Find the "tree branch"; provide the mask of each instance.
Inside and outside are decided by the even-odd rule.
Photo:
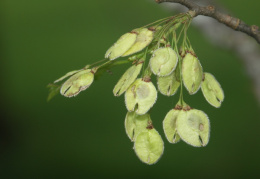
[[[182,5],[187,7],[190,10],[194,12],[194,17],[199,16],[197,15],[202,15],[211,17],[215,19],[229,27],[237,31],[243,32],[252,37],[260,44],[260,34],[259,27],[255,25],[250,26],[246,24],[246,23],[239,19],[218,11],[215,7],[211,5],[204,7],[198,5],[194,3],[190,0],[154,0],[158,3],[169,2],[182,4]]]

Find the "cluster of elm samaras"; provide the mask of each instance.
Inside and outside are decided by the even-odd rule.
[[[76,96],[76,95],[90,86],[94,80],[95,75],[101,70],[122,64],[120,57],[128,57],[127,62],[131,62],[131,66],[127,69],[113,89],[114,96],[121,96],[124,92],[127,111],[125,122],[125,129],[128,136],[134,144],[134,150],[140,160],[147,164],[153,164],[157,162],[163,154],[164,148],[164,144],[160,135],[153,125],[149,112],[157,100],[157,91],[167,96],[172,96],[180,89],[179,101],[166,115],[163,121],[163,127],[167,140],[171,143],[176,143],[181,140],[193,146],[198,147],[204,146],[208,144],[210,133],[210,125],[208,117],[203,111],[191,108],[183,99],[183,85],[191,95],[195,94],[200,88],[206,100],[214,107],[220,107],[225,95],[220,85],[213,75],[203,71],[202,67],[191,45],[187,32],[192,19],[189,14],[180,14],[175,16],[165,18],[149,25],[135,29],[121,36],[107,51],[105,55],[105,62],[100,65],[88,65],[82,69],[73,71],[55,81],[55,83],[59,82],[69,77],[58,89],[63,96],[68,97]],[[153,75],[156,77],[157,85],[157,90],[151,79]]]

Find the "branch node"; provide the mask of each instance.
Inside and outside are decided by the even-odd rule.
[[[196,12],[192,10],[189,10],[188,13],[191,17],[192,18],[196,16]]]
[[[259,32],[259,27],[255,25],[253,25],[251,26],[251,30],[254,34],[258,34]]]
[[[215,7],[211,5],[207,6],[207,8],[210,12],[211,10],[211,13],[214,13],[215,11]]]

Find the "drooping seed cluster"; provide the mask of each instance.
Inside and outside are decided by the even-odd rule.
[[[202,111],[192,108],[184,102],[183,95],[183,85],[191,96],[201,88],[205,98],[213,107],[219,107],[224,99],[224,93],[219,84],[212,74],[204,72],[187,36],[187,30],[191,21],[189,14],[179,14],[177,16],[166,18],[151,25],[133,30],[121,36],[107,51],[105,55],[105,63],[100,65],[88,65],[83,69],[70,72],[54,82],[56,83],[68,77],[71,77],[60,86],[58,86],[60,93],[66,97],[71,97],[88,88],[94,80],[94,76],[98,76],[99,72],[109,69],[113,66],[120,65],[124,61],[118,58],[128,56],[127,62],[133,63],[125,72],[114,87],[113,92],[115,96],[124,95],[127,112],[125,119],[125,127],[127,135],[134,144],[134,149],[137,155],[143,163],[152,164],[156,163],[163,154],[164,144],[160,135],[153,126],[149,111],[154,105],[157,99],[157,89],[165,96],[172,96],[180,89],[180,93],[179,100],[174,108],[168,112],[163,122],[163,127],[167,140],[171,143],[175,143],[181,140],[193,146],[199,147],[207,145],[209,140],[210,126],[209,120],[206,114]],[[152,76],[156,76],[157,88],[153,85]]]

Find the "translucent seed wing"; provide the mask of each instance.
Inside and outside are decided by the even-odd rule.
[[[224,93],[220,85],[213,75],[209,73],[204,73],[204,79],[201,86],[202,92],[206,100],[213,106],[217,108],[220,107],[222,102],[223,102],[224,98]]]
[[[107,50],[106,55],[105,53],[105,58],[110,58],[108,59],[113,60],[121,56],[135,43],[137,36],[138,35],[134,32],[130,32],[121,36],[115,44]]]
[[[139,115],[134,112],[128,112],[125,119],[125,129],[127,134],[131,141],[135,141],[136,137],[140,133],[146,130],[147,124],[148,126],[149,121],[151,121],[150,116],[149,114],[141,115]]]
[[[157,91],[155,87],[152,82],[146,82],[142,81],[142,82],[138,87],[136,91],[137,101],[138,107],[136,112],[141,115],[147,113],[149,110],[155,103],[157,99]]]
[[[203,74],[202,66],[201,65],[199,61],[196,57],[189,53],[187,53],[184,58],[183,60],[182,67],[182,76],[184,85],[190,94],[195,94],[199,89],[201,85]]]
[[[209,139],[210,125],[209,120],[206,114],[202,111],[194,109],[192,109],[188,111],[181,111],[176,122],[177,128],[178,133],[182,140],[191,145],[197,147],[206,146],[208,143]]]
[[[126,56],[136,53],[142,50],[146,47],[152,42],[153,38],[153,33],[154,35],[153,31],[150,30],[146,28],[142,28],[137,36],[136,40],[132,47],[128,50],[122,55],[123,57]]]
[[[142,68],[142,63],[137,64],[139,65],[134,65],[129,68],[123,75],[115,86],[113,90],[113,92],[115,96],[119,96],[126,91],[129,87],[136,79],[140,72]]]
[[[177,79],[176,74],[176,70],[172,72],[173,73],[169,75],[164,77],[158,77],[157,79],[157,83],[159,91],[164,95],[169,96],[170,96],[174,95],[177,91],[180,85],[180,83]]]
[[[125,95],[125,102],[127,110],[130,112],[134,111],[137,103],[136,94],[136,89],[139,82],[140,84],[141,78],[137,78],[139,79],[136,79],[134,83],[126,90]]]
[[[173,109],[169,111],[163,121],[163,126],[164,132],[168,141],[171,143],[177,143],[180,139],[180,138],[177,132],[176,123],[178,116],[180,111],[178,110]]]
[[[153,82],[146,82],[139,78],[129,87],[125,94],[125,101],[128,111],[134,111],[136,107],[136,113],[140,115],[142,115],[148,112],[149,109],[153,106],[156,101],[157,97],[157,93],[156,89],[152,83]]]
[[[153,73],[158,76],[166,76],[171,74],[175,69],[177,65],[178,61],[178,57],[176,53],[172,48],[168,47],[164,48],[160,48],[154,51],[154,52],[150,60],[150,67]]]
[[[134,144],[134,149],[136,154],[141,161],[149,165],[154,164],[159,160],[163,153],[164,149],[164,144],[162,139],[158,132],[153,128],[152,130],[147,129],[139,134],[136,138],[136,140]]]
[[[70,97],[75,96],[80,92],[88,88],[92,83],[94,79],[94,74],[90,71],[92,70],[88,69],[79,72],[70,77],[62,86],[60,90],[60,93],[66,97]]]
[[[82,71],[82,69],[80,70],[75,70],[67,73],[63,76],[53,82],[55,83],[59,82],[68,77],[71,76],[80,71]]]

